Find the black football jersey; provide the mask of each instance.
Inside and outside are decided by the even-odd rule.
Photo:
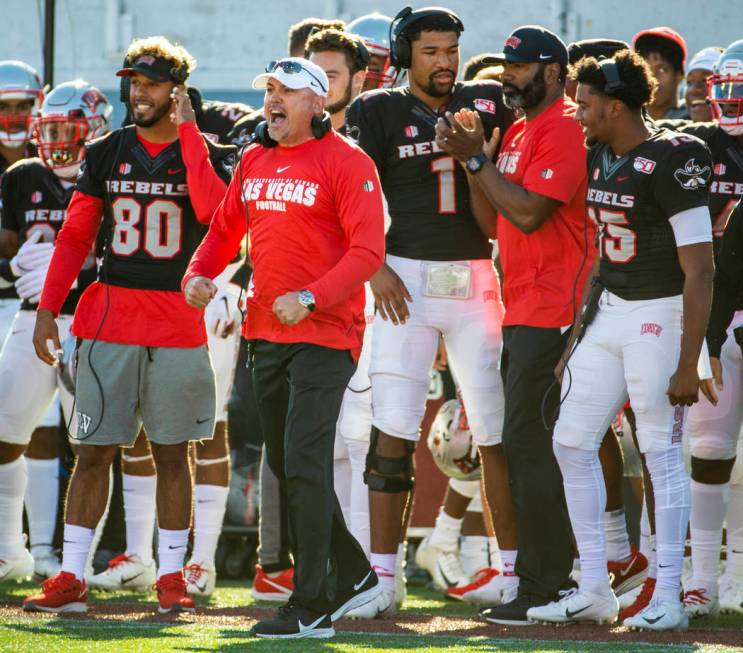
[[[241,147],[249,143],[257,125],[264,120],[263,112],[263,108],[253,111],[239,119],[234,125],[228,137],[228,142],[236,146]]]
[[[587,213],[599,225],[600,251],[600,279],[606,289],[626,300],[643,300],[682,294],[684,278],[678,258],[676,242],[669,218],[682,211],[709,205],[709,191],[712,179],[712,162],[708,148],[696,137],[653,127],[651,137],[620,158],[616,158],[607,145],[598,146],[589,151],[588,168]]]
[[[391,224],[386,240],[387,252],[392,255],[421,260],[469,260],[490,258],[492,248],[472,214],[467,178],[459,163],[436,146],[435,139],[435,123],[445,111],[455,112],[462,108],[478,110],[488,139],[496,126],[504,133],[513,120],[513,113],[504,105],[500,83],[489,81],[456,83],[449,104],[436,113],[412,94],[408,87],[365,92],[349,106],[346,117],[347,135],[358,143],[375,162],[389,209]]]
[[[1,228],[18,233],[20,246],[34,233],[41,232],[40,242],[54,242],[67,214],[67,208],[74,189],[73,185],[65,186],[51,170],[44,166],[39,158],[21,160],[9,168],[2,177],[2,181],[0,186],[3,200],[0,221]],[[92,251],[79,274],[77,288],[71,290],[61,310],[65,314],[73,314],[81,293],[95,279],[95,263]],[[25,310],[35,310],[36,306],[25,300],[20,307]]]
[[[240,103],[231,103],[219,101],[207,100],[202,102],[201,112],[195,118],[201,132],[213,142],[225,145],[232,143],[229,136],[237,121],[251,113],[252,109],[248,106]]]
[[[180,141],[176,140],[153,158],[137,138],[134,126],[115,131],[86,146],[85,156],[77,181],[77,190],[104,200],[104,216],[98,239],[98,253],[104,255],[98,278],[109,284],[141,289],[179,291],[181,280],[192,255],[209,227],[197,221],[189,196],[185,165],[181,153]],[[234,147],[214,145],[206,139],[212,164],[216,172],[228,184],[234,162]]]

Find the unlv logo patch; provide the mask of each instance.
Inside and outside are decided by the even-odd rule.
[[[636,171],[646,174],[652,174],[653,171],[656,165],[656,162],[646,158],[637,156],[634,161],[633,166]]]
[[[121,163],[119,167],[119,173],[122,175],[126,175],[130,173],[132,168],[131,164],[127,163]]]
[[[521,39],[516,36],[511,36],[505,41],[504,48],[509,47],[514,49],[518,48],[521,43]]]
[[[96,108],[99,104],[106,104],[107,102],[106,98],[96,89],[90,89],[83,94],[81,99],[84,104],[89,108],[91,112],[95,112]]]
[[[496,103],[492,100],[485,99],[481,98],[474,99],[474,106],[476,110],[481,111],[486,113],[495,114],[496,110]]]
[[[40,191],[36,191],[31,194],[31,202],[35,204],[39,204],[42,200],[43,199],[43,195]]]
[[[649,333],[658,337],[661,335],[663,328],[661,325],[654,323],[643,323],[641,326],[641,335]]]
[[[405,126],[404,131],[405,135],[409,138],[414,138],[418,135],[419,131],[417,127],[417,126],[412,125],[410,126]]]
[[[684,167],[677,169],[674,173],[674,177],[684,190],[693,190],[706,187],[711,176],[711,171],[709,166],[699,166],[693,157],[687,161]]]

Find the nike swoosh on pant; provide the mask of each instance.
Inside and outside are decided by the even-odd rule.
[[[372,572],[371,569],[367,574],[362,580],[362,581],[357,584],[353,584],[355,585],[353,587],[354,591],[358,591],[364,584],[370,576]]]

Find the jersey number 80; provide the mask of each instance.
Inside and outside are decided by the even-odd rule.
[[[119,197],[112,204],[112,211],[114,222],[114,233],[111,248],[114,254],[122,256],[131,256],[142,248],[152,257],[158,259],[170,259],[177,255],[181,248],[182,208],[172,200],[158,199],[152,201],[143,208],[141,203],[131,197]],[[144,213],[143,226],[139,226]],[[144,244],[142,244],[142,232],[144,232]]]

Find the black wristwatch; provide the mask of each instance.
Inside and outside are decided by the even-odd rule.
[[[470,157],[466,160],[465,165],[468,171],[472,174],[477,174],[482,168],[487,160],[487,156],[482,152],[480,152]]]
[[[298,300],[301,305],[311,312],[315,310],[315,298],[312,292],[306,289],[301,289],[298,294]]]

